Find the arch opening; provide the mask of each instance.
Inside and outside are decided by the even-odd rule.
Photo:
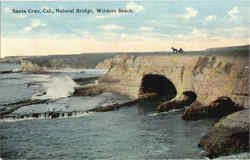
[[[145,74],[142,78],[139,90],[138,97],[140,97],[146,94],[152,93],[156,93],[158,97],[164,97],[165,100],[170,100],[176,97],[177,93],[176,87],[175,86],[172,81],[167,78],[163,75],[159,74],[153,74],[149,73],[151,74]]]

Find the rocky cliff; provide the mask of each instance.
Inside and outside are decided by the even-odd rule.
[[[246,107],[248,107],[248,56],[234,56],[190,55],[159,55],[155,54],[150,56],[135,56],[123,55],[116,56],[110,59],[107,59],[97,65],[95,68],[108,69],[107,77],[111,78],[117,83],[110,83],[113,89],[129,96],[133,98],[137,97],[139,86],[143,75],[149,73],[155,73],[164,75],[173,82],[177,90],[177,96],[181,95],[182,92],[186,90],[193,90],[197,95],[197,100],[203,104],[207,104],[212,101],[221,96],[227,96],[232,98],[237,103]]]
[[[107,53],[103,54],[99,53],[101,54],[88,54],[68,55],[59,55],[39,56],[33,56],[24,58],[20,60],[21,65],[23,70],[26,71],[36,71],[52,69],[74,68],[95,68],[95,67],[99,62],[104,60],[104,59],[113,57],[116,53]]]

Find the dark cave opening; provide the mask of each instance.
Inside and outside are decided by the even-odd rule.
[[[138,97],[139,97],[145,94],[150,93],[156,93],[159,97],[163,97],[168,99],[166,100],[170,100],[176,97],[177,93],[176,87],[175,86],[172,81],[167,78],[163,75],[157,74],[145,74],[142,78],[139,91]]]

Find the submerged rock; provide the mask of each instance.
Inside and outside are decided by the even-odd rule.
[[[250,126],[249,117],[249,109],[245,109],[245,110],[240,111],[230,115],[222,119],[218,122],[211,128],[209,130],[207,134],[202,137],[200,141],[199,146],[206,150],[208,153],[208,157],[213,158],[223,155],[228,155],[236,153],[245,152],[249,152],[249,124]]]
[[[183,96],[179,99],[177,99],[175,100],[162,103],[159,106],[158,104],[157,111],[159,112],[170,111],[168,110],[176,109],[185,108],[183,107],[191,105],[194,101],[195,101],[197,96],[196,96],[195,92],[191,91],[185,91],[184,93],[183,91]]]
[[[224,116],[228,115],[241,110],[245,108],[236,104],[231,99],[231,98],[223,96],[218,98],[210,104],[207,106],[203,106],[199,107],[192,105],[189,108],[185,109],[185,111],[182,116],[182,119],[187,120],[196,120],[208,118],[220,118]]]

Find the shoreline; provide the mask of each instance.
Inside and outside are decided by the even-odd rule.
[[[120,85],[120,81],[115,80],[117,79],[112,79],[112,77],[108,77],[108,75],[105,76],[98,80],[101,81],[97,84],[99,85],[89,86],[85,87],[85,89],[89,87],[91,89],[95,89],[93,90],[85,90],[86,93],[80,94],[77,96],[92,96],[99,95],[106,92],[110,92],[119,96],[119,97],[124,96],[127,98],[131,97],[129,95],[125,95],[113,88],[114,85]],[[11,117],[7,117],[9,122],[9,118],[11,118],[15,121],[16,120],[22,120],[37,119],[49,119],[60,118],[58,119],[65,118],[71,118],[84,116],[90,113],[92,113],[92,110],[88,110],[90,111],[80,111],[60,112],[53,112],[35,113],[29,114],[25,115],[25,114],[15,118]],[[85,80],[80,78],[78,83],[83,81],[87,82]],[[87,80],[87,81],[92,80],[94,79],[92,78],[88,79]],[[95,81],[97,77],[94,77]],[[211,141],[208,141],[208,143],[211,143]],[[97,111],[99,112],[97,106]],[[211,130],[214,128],[212,127],[210,130]],[[83,88],[78,88],[81,89]],[[207,155],[210,156],[212,155]]]
[[[136,99],[137,97],[142,78],[146,74],[159,74],[167,77],[172,81],[177,90],[177,97],[178,99],[183,91],[190,90],[197,94],[197,102],[201,103],[200,106],[207,106],[215,101],[219,97],[230,97],[235,104],[245,107],[245,110],[236,112],[220,119],[217,124],[214,125],[206,135],[201,145],[209,152],[209,156],[214,158],[225,154],[224,152],[229,152],[228,154],[236,152],[239,152],[235,146],[239,143],[245,149],[246,145],[240,140],[241,136],[239,135],[248,133],[248,135],[243,138],[245,139],[249,138],[249,126],[245,127],[242,123],[238,123],[233,128],[227,127],[228,132],[223,132],[224,126],[220,128],[218,124],[225,124],[229,121],[236,123],[242,115],[238,113],[248,113],[248,59],[243,56],[234,57],[229,54],[228,56],[200,55],[149,55],[145,56],[131,55],[120,55],[105,59],[97,63],[95,67],[97,69],[106,69],[109,71],[100,79],[98,84],[100,88],[85,89],[81,94],[79,91],[79,96],[100,94],[107,91],[119,93],[119,95],[125,95],[132,99]],[[38,69],[42,67],[35,63],[27,61],[23,65],[29,69]],[[235,140],[230,144],[226,144],[225,148],[229,149],[229,151],[224,151],[223,148],[217,147],[225,144],[227,139],[233,136]],[[206,137],[212,137],[214,135],[223,137],[223,139],[219,141],[209,140],[206,141]],[[208,143],[217,148],[217,151],[215,152],[209,148],[205,148]],[[237,132],[236,136],[234,132],[230,132],[235,129]],[[231,116],[236,114],[236,116],[232,120]],[[244,127],[243,131],[237,129]],[[210,50],[213,53],[218,51],[216,51]],[[238,53],[237,50],[233,53]],[[225,119],[225,121],[220,122]]]

